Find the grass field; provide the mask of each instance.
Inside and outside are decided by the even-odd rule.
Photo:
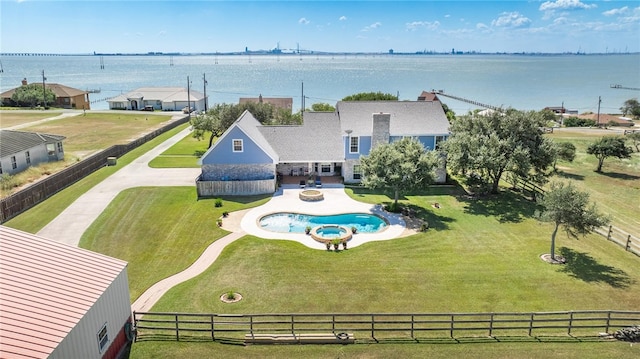
[[[597,160],[595,156],[586,153],[587,146],[602,136],[601,134],[591,134],[587,131],[579,130],[565,129],[550,135],[555,141],[569,141],[577,147],[577,158],[571,163],[559,161],[558,166],[559,171],[556,178],[566,180],[572,180],[577,187],[590,193],[591,200],[596,203],[602,212],[609,214],[612,218],[612,224],[640,238],[640,153],[633,153],[631,159],[606,158],[601,174],[596,172]]]
[[[3,110],[0,114],[0,128],[5,129],[11,127],[45,119],[48,118],[57,116],[61,114],[61,111],[43,111],[25,112],[19,111]]]
[[[86,114],[52,121],[24,128],[23,131],[41,132],[66,136],[64,143],[65,152],[82,157],[89,153],[104,149],[116,144],[122,144],[127,143],[154,129],[160,128],[163,123],[170,120],[172,116],[166,115],[138,114],[106,113],[88,113]]]

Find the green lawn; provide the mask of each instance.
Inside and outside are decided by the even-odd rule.
[[[145,290],[158,281],[187,268],[197,259],[207,246],[228,233],[217,226],[216,221],[225,210],[230,212],[264,203],[269,198],[265,196],[247,197],[235,197],[223,200],[223,207],[215,207],[213,199],[197,200],[195,187],[147,188],[127,189],[120,193],[82,236],[79,246],[88,249],[122,259],[129,262],[128,270],[130,294],[132,302]]]
[[[292,241],[266,240],[247,236],[231,244],[205,273],[172,289],[158,303],[152,311],[213,312],[217,313],[340,312],[434,312],[547,311],[575,309],[640,309],[640,274],[637,270],[638,258],[595,234],[575,241],[560,236],[559,251],[571,260],[566,266],[552,266],[540,260],[539,255],[549,251],[551,227],[528,218],[535,209],[533,205],[507,193],[484,200],[469,201],[459,197],[440,193],[406,197],[411,204],[422,208],[432,227],[428,232],[389,241],[370,243],[338,253],[312,250]],[[220,302],[217,297],[230,290],[240,292],[246,298],[232,306]],[[442,207],[436,210],[429,205],[438,201]],[[369,195],[355,192],[356,197]],[[376,195],[371,202],[378,202]]]
[[[160,342],[154,341],[133,343],[130,358],[162,358],[166,359],[177,358],[265,358],[353,358],[376,359],[399,358],[431,358],[506,359],[528,359],[551,358],[580,359],[612,359],[637,357],[640,352],[640,346],[620,342],[594,343],[568,340],[567,342],[544,342],[530,341],[520,342],[518,338],[506,338],[501,342],[480,340],[466,344],[446,341],[441,344],[404,343],[400,344],[343,345],[307,345],[241,346],[207,342],[194,343],[182,342]]]
[[[207,150],[209,134],[205,134],[205,139],[199,140],[189,135],[174,145],[150,162],[149,166],[153,168],[195,168],[199,167],[198,161],[201,155]]]
[[[597,160],[595,156],[586,153],[587,146],[602,136],[568,130],[556,132],[550,135],[554,140],[571,142],[577,147],[577,155],[575,160],[571,163],[559,161],[558,166],[559,172],[555,178],[566,180],[572,180],[577,187],[589,192],[591,200],[596,202],[601,211],[608,214],[612,217],[612,224],[640,238],[640,153],[633,153],[631,159],[606,158],[601,174],[596,172]]]

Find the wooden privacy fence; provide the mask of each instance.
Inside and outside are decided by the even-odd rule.
[[[446,338],[514,336],[597,336],[601,333],[610,333],[622,328],[640,324],[640,311],[593,310],[587,311],[534,312],[522,313],[445,313],[423,314],[227,314],[210,314],[134,312],[133,315],[136,332],[135,341],[150,340],[213,340],[242,341],[249,337],[268,334],[272,335],[289,334],[296,336],[317,333],[332,333],[338,336],[347,333],[357,341],[393,339],[429,339]]]
[[[184,123],[188,122],[188,117],[185,116],[145,135],[126,144],[112,146],[89,157],[71,166],[19,191],[12,195],[0,200],[0,224],[27,210],[97,170],[107,165],[107,159],[110,157],[119,157],[123,155],[163,133]]]

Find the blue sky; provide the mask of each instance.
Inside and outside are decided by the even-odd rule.
[[[640,52],[640,1],[535,0],[511,1],[226,1],[203,0],[197,1],[156,1],[88,0],[82,1],[26,0],[0,0],[0,52],[88,53],[93,52],[227,52],[276,48],[277,44],[285,51],[299,47],[306,50],[344,52],[386,52],[390,49],[399,52],[434,51],[527,52]]]

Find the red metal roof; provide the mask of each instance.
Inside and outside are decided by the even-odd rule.
[[[46,358],[75,326],[116,278],[126,268],[127,262],[61,243],[0,225],[0,358]]]

